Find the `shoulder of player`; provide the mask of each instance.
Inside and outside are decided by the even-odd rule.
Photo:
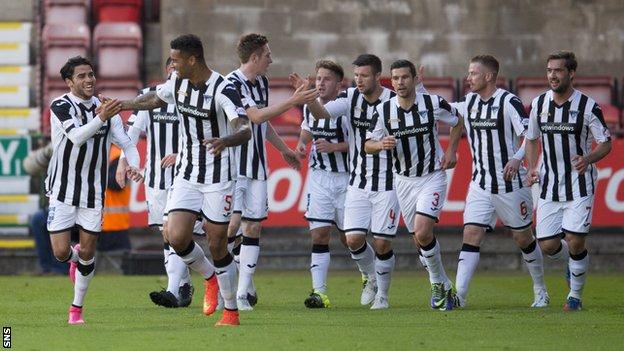
[[[549,100],[548,97],[551,96],[551,91],[549,90],[542,93],[536,97],[532,100],[531,105],[532,107],[536,107],[540,102],[541,101],[542,103]]]
[[[71,114],[74,109],[73,103],[70,102],[69,98],[66,94],[53,99],[50,105],[50,108],[53,113],[58,116],[60,114],[67,115]]]

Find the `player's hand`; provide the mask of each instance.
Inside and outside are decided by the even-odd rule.
[[[166,169],[164,168],[168,168],[174,166],[176,161],[177,155],[177,153],[173,153],[168,155],[167,155],[161,159],[161,168]]]
[[[289,76],[289,79],[293,88],[295,89],[299,89],[302,85],[306,86],[305,90],[314,88],[314,81],[312,77],[308,76],[307,79],[302,78],[299,74],[295,73],[291,73]]]
[[[539,184],[540,179],[539,178],[539,170],[535,169],[527,171],[527,174],[525,178],[524,185],[528,186],[529,187],[533,185],[534,184]]]
[[[386,136],[380,140],[381,144],[381,149],[384,150],[390,150],[396,147],[396,140],[394,136]]]
[[[104,121],[108,120],[119,113],[121,110],[121,101],[114,99],[112,100],[108,100],[104,102],[96,108],[96,114]]]
[[[514,158],[512,157],[505,166],[503,172],[504,179],[507,181],[511,181],[511,180],[515,179],[522,161]]]
[[[424,79],[424,66],[419,66],[417,70],[417,78],[416,85],[423,83]]]
[[[307,154],[307,150],[306,145],[302,143],[298,143],[295,151],[299,157],[299,158],[304,159],[306,158]]]
[[[131,166],[128,166],[126,173],[128,177],[129,178],[133,181],[135,182],[139,182],[142,181],[143,177],[139,169],[136,168]]]
[[[441,162],[441,168],[442,170],[451,169],[455,167],[457,163],[457,157],[456,153],[451,151],[452,150],[447,150],[442,157]]]
[[[575,169],[578,173],[585,173],[589,165],[589,163],[585,157],[580,155],[573,155],[571,159],[573,165]]]
[[[226,147],[226,145],[222,138],[211,138],[209,139],[205,139],[202,143],[203,145],[207,147],[208,151],[213,155],[219,155]]]
[[[325,139],[319,139],[314,141],[314,144],[317,152],[326,153],[331,153],[335,151],[335,145]]]
[[[288,164],[291,168],[298,170],[301,168],[301,163],[299,155],[294,151],[290,149],[289,149],[281,153],[283,158]]]
[[[115,178],[116,181],[121,188],[124,188],[126,184],[126,180],[127,166],[128,166],[127,161],[125,158],[120,158],[118,162]]]
[[[315,88],[308,89],[304,84],[297,88],[296,90],[290,98],[290,103],[295,106],[298,106],[302,105],[307,104],[313,101],[318,97],[318,93]]]

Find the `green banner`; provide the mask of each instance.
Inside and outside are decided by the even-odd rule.
[[[30,136],[24,135],[13,135],[11,136],[0,136],[0,177],[4,177],[27,176],[27,175],[23,168],[22,163],[24,159],[30,151],[31,143]]]

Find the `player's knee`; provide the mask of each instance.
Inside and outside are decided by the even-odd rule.
[[[415,234],[414,235],[416,240],[421,244],[425,245],[431,242],[434,238],[433,231],[428,228],[419,228],[415,230]]]
[[[520,231],[512,230],[512,236],[514,240],[519,247],[523,248],[527,246],[532,243],[535,239],[530,228],[528,228]]]
[[[61,248],[57,247],[53,247],[53,254],[57,261],[62,262],[67,262],[70,256],[70,248],[68,247],[63,247]]]
[[[328,245],[330,240],[330,227],[323,227],[319,228],[316,228],[311,231],[312,243],[315,245]]]
[[[484,231],[483,228],[468,225],[464,227],[463,236],[463,243],[469,244],[475,246],[480,246],[482,240],[484,235]]]
[[[384,239],[376,238],[374,244],[375,248],[375,252],[379,255],[381,255],[385,254],[391,250],[392,250],[392,243],[390,240]]]
[[[360,233],[357,234],[353,233],[353,234],[346,235],[346,243],[350,250],[356,250],[362,247],[365,243],[365,235],[364,235]]]
[[[546,255],[551,255],[555,254],[558,250],[561,244],[559,239],[551,239],[553,240],[549,240],[539,241],[539,245],[543,253],[548,254]]]

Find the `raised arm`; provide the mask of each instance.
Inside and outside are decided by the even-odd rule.
[[[59,123],[62,131],[75,146],[81,146],[99,130],[105,122],[111,118],[119,112],[119,101],[115,100],[111,100],[106,104],[100,105],[96,110],[97,116],[90,121],[82,126],[76,127],[71,112],[71,105],[69,102],[62,100],[56,100],[51,107],[51,113],[54,120]]]
[[[152,91],[130,100],[121,101],[121,110],[150,110],[158,108],[162,108],[167,106],[167,102],[163,101],[156,92]]]
[[[212,138],[204,140],[203,145],[207,146],[209,152],[214,155],[220,154],[226,147],[232,147],[244,144],[251,138],[251,130],[248,118],[241,116],[230,121],[233,128],[232,134],[219,138]]]
[[[259,108],[253,105],[245,110],[250,121],[256,124],[260,124],[278,116],[294,107],[303,105],[316,99],[317,93],[315,89],[307,89],[303,86],[301,86],[286,100],[274,105],[268,106],[263,108]]]

